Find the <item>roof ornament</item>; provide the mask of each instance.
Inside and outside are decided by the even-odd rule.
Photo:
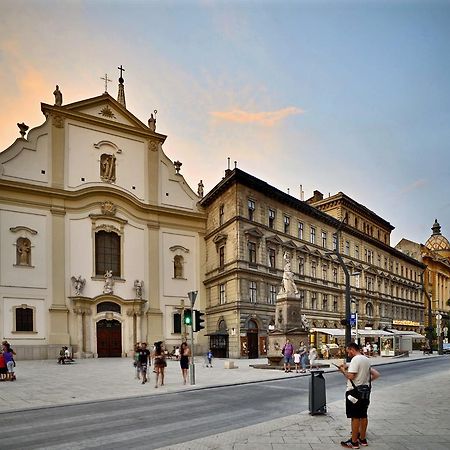
[[[53,93],[55,97],[55,101],[54,105],[57,106],[61,106],[63,101],[62,93],[59,89],[59,87],[60,86],[56,85],[56,88],[54,92]]]
[[[117,100],[122,106],[126,108],[125,94],[124,87],[124,80],[122,76],[122,72],[126,70],[121,66],[117,68],[120,70],[119,84],[118,91],[118,96]]]
[[[441,235],[441,227],[436,218],[435,221],[432,227],[431,228],[433,232],[432,234],[435,235]]]
[[[17,123],[18,128],[19,126],[20,133],[22,138],[25,138],[25,135],[27,131],[29,128],[24,122],[20,123]]]
[[[155,132],[156,130],[156,117],[157,111],[155,108],[154,112],[154,116],[152,112],[151,116],[148,121],[148,126],[151,131]]]
[[[105,72],[105,76],[104,77],[100,77],[101,80],[104,80],[105,84],[105,93],[109,92],[108,91],[108,82],[112,82],[113,81],[109,79],[106,73]]]

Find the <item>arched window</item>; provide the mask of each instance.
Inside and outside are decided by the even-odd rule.
[[[369,317],[373,317],[373,305],[371,303],[367,303],[366,306],[366,315]]]
[[[23,305],[15,308],[15,331],[20,332],[34,332],[34,309],[26,306],[27,305]]]
[[[121,267],[120,236],[113,232],[109,232],[102,230],[95,233],[95,272],[97,276],[103,276],[107,270],[111,270],[114,277],[121,277]]]
[[[18,238],[16,242],[16,265],[25,266],[31,266],[31,241],[27,238]]]
[[[226,332],[227,330],[227,328],[225,320],[221,320],[219,323],[218,327],[219,331]]]
[[[248,329],[257,330],[258,328],[258,327],[255,321],[254,320],[250,320],[248,323],[247,329],[248,327]]]
[[[121,312],[121,306],[113,302],[102,302],[97,305],[97,313],[106,312],[115,312],[120,314]]]
[[[174,258],[174,278],[176,278],[180,279],[184,278],[183,273],[183,269],[184,263],[183,256],[179,255],[175,255]]]

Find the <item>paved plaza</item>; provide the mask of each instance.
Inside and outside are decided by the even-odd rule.
[[[286,374],[279,370],[254,369],[251,364],[265,363],[267,359],[255,360],[234,360],[238,368],[224,369],[225,360],[215,359],[213,368],[208,368],[199,356],[196,360],[196,386],[183,385],[178,361],[168,361],[166,386],[154,389],[154,374],[150,372],[151,382],[142,386],[134,377],[134,370],[131,359],[104,359],[78,360],[73,364],[59,365],[54,361],[19,361],[17,367],[18,381],[0,383],[0,411],[7,411],[147,395],[159,395],[164,393],[300,376],[310,376],[294,373]],[[431,373],[419,382],[412,381],[374,391],[370,410],[369,441],[371,449],[450,449],[450,421],[448,417],[450,401],[450,370],[446,373]],[[349,436],[349,422],[345,417],[344,400],[327,404],[328,414],[311,416],[306,412],[164,448],[177,450],[230,449],[238,450],[293,449],[339,449],[339,442]],[[371,358],[372,365],[400,362],[424,357],[421,353],[416,352],[408,358]],[[336,371],[332,365],[324,371]],[[434,358],[439,356],[433,355],[425,358]]]

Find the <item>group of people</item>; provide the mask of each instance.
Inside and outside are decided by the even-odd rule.
[[[284,365],[283,365],[285,373],[292,372],[291,366],[295,364],[295,369],[296,373],[306,373],[307,367],[311,368],[315,367],[316,361],[318,357],[317,350],[313,345],[309,346],[309,349],[302,341],[296,350],[293,345],[288,338],[282,349],[282,352],[284,360]]]
[[[149,381],[147,373],[149,368],[153,366],[153,371],[156,375],[155,388],[157,388],[164,385],[165,369],[167,367],[167,363],[166,359],[168,354],[161,340],[154,343],[152,351],[148,350],[146,342],[136,343],[135,347],[134,362],[134,366],[136,369],[136,377],[143,385]],[[182,375],[183,384],[187,384],[189,367],[189,359],[191,355],[190,349],[187,343],[183,342],[176,353],[176,356],[180,363],[180,367]]]
[[[58,359],[58,364],[63,364],[70,363],[74,362],[69,349],[67,346],[63,346],[60,351]]]
[[[16,354],[10,344],[6,340],[2,342],[2,348],[0,354],[0,381],[16,381],[15,370],[16,365],[14,357]]]

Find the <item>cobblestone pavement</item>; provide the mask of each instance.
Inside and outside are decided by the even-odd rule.
[[[178,361],[168,361],[167,374],[164,387],[155,389],[152,382],[142,385],[135,378],[135,373],[131,360],[118,358],[77,360],[74,364],[59,365],[54,361],[17,361],[17,381],[0,383],[0,412],[146,395],[159,395],[163,393],[308,375],[272,370],[255,369],[249,365],[266,363],[266,359],[254,360],[234,360],[237,369],[224,369],[225,360],[215,359],[212,368],[207,368],[202,358],[198,357],[196,361],[196,386],[183,385]],[[374,392],[370,413],[369,435],[370,449],[404,449],[427,450],[450,449],[450,368],[447,374],[431,374],[419,382],[413,381]],[[345,416],[343,400],[327,404],[328,414],[314,416],[304,413],[291,416],[165,448],[177,450],[230,449],[237,450],[294,449],[329,449],[339,447],[339,442],[349,436],[349,423]],[[370,359],[373,365],[399,362],[404,359],[375,357]],[[419,352],[415,352],[407,360],[425,357]],[[324,371],[336,371],[332,365]],[[323,363],[338,362],[332,359]],[[149,372],[154,381],[154,374]],[[424,358],[437,357],[433,355]]]

